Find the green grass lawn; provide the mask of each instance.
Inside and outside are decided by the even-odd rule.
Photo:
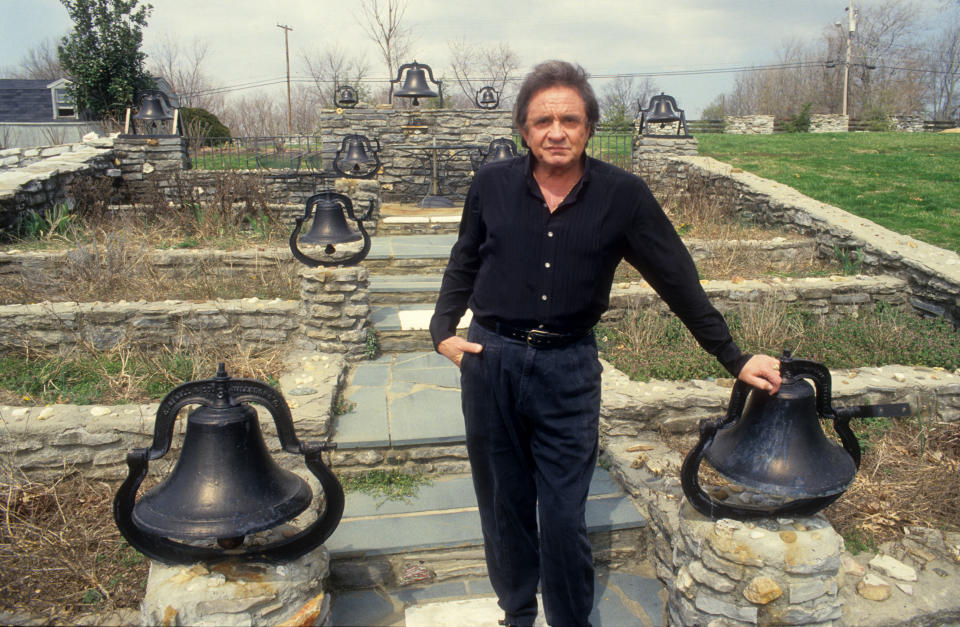
[[[698,136],[700,155],[710,156],[763,177],[788,185],[813,198],[838,207],[888,228],[940,247],[960,253],[960,134],[930,133],[892,133],[855,133],[748,135],[702,134]]]

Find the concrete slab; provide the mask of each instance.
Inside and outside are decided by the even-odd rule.
[[[427,386],[434,386],[460,390],[460,370],[445,357],[437,355],[446,362],[434,367],[420,368],[404,368],[399,365],[393,367],[392,383],[407,382]]]
[[[663,584],[657,579],[644,577],[629,573],[609,572],[603,574],[603,578],[607,579],[607,589],[614,588],[620,593],[621,599],[625,598],[640,605],[652,624],[656,627],[661,627],[664,623],[663,609],[664,603],[659,594],[664,588]],[[614,625],[626,624],[619,622],[608,622],[603,615],[603,624]]]
[[[438,275],[433,276],[427,275],[371,275],[369,285],[370,293],[396,293],[419,292],[439,292],[442,277]]]
[[[401,324],[397,308],[392,306],[387,307],[379,307],[371,308],[370,318],[371,324],[375,329],[389,331],[401,330]]]

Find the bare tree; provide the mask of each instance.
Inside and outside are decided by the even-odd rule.
[[[506,42],[488,45],[481,45],[461,39],[447,42],[451,57],[451,70],[462,92],[462,98],[458,93],[454,98],[454,105],[469,107],[473,105],[477,92],[485,86],[493,87],[500,96],[501,106],[505,106],[515,94],[510,93],[511,81],[520,66],[519,58]]]
[[[638,105],[646,107],[651,96],[658,92],[659,88],[648,76],[637,82],[633,76],[624,76],[620,75],[607,82],[601,90],[600,98],[601,116],[602,124],[614,127],[630,127],[638,111]]]
[[[960,8],[953,11],[954,19],[949,22],[949,26],[942,32],[931,53],[927,64],[930,69],[930,87],[934,119],[943,120],[960,119]]]
[[[35,47],[29,50],[21,59],[17,67],[8,70],[11,78],[30,79],[47,79],[54,80],[64,76],[58,57],[55,43],[50,40],[46,40]]]
[[[279,98],[262,92],[251,95],[245,96],[230,100],[223,113],[218,116],[225,125],[231,129],[231,134],[236,137],[271,136],[285,134],[286,130],[286,108]]]
[[[369,39],[377,45],[387,69],[387,76],[392,79],[399,68],[401,59],[407,55],[413,40],[412,28],[403,24],[403,18],[407,7],[406,0],[359,0],[360,14],[355,17]]]
[[[877,117],[923,111],[928,83],[924,77],[928,75],[918,46],[922,13],[913,0],[888,0],[882,4],[864,8],[860,13],[856,32],[851,40],[848,113],[853,117]],[[809,103],[813,112],[828,113],[841,111],[843,91],[843,72],[848,34],[841,24],[840,30],[833,26],[826,28],[822,41],[812,44],[789,42],[784,44],[773,63],[738,75],[732,92],[724,97],[726,113],[736,115],[763,113],[789,118]]]
[[[302,60],[315,84],[319,105],[328,107],[333,105],[334,97],[334,91],[338,85],[348,84],[356,89],[361,100],[370,95],[364,93],[362,83],[369,73],[369,67],[365,59],[361,57],[353,57],[337,43],[323,49],[308,53],[303,53]]]
[[[159,42],[156,47],[148,56],[149,70],[153,75],[161,77],[167,80],[179,98],[181,106],[202,108],[217,113],[222,112],[224,100],[222,94],[211,94],[212,82],[203,71],[203,65],[208,53],[209,47],[207,43],[195,38],[187,48],[167,34]]]

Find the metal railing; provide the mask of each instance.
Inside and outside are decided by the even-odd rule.
[[[219,137],[188,137],[188,151],[193,169],[206,170],[319,170],[321,166],[321,136],[301,135],[288,136],[246,137],[223,138]]]

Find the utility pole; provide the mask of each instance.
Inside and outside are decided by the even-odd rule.
[[[844,73],[842,103],[842,114],[846,116],[848,108],[848,91],[849,73],[851,62],[851,46],[853,34],[856,30],[856,26],[857,14],[854,8],[854,0],[850,0],[849,8],[847,8],[849,20],[846,41],[846,50],[844,68]]]
[[[292,117],[291,98],[290,75],[289,48],[288,33],[294,29],[286,25],[282,25],[278,23],[276,26],[284,30],[285,40],[286,62],[287,99],[287,134],[292,136]],[[849,51],[848,53],[848,65],[849,63]]]

